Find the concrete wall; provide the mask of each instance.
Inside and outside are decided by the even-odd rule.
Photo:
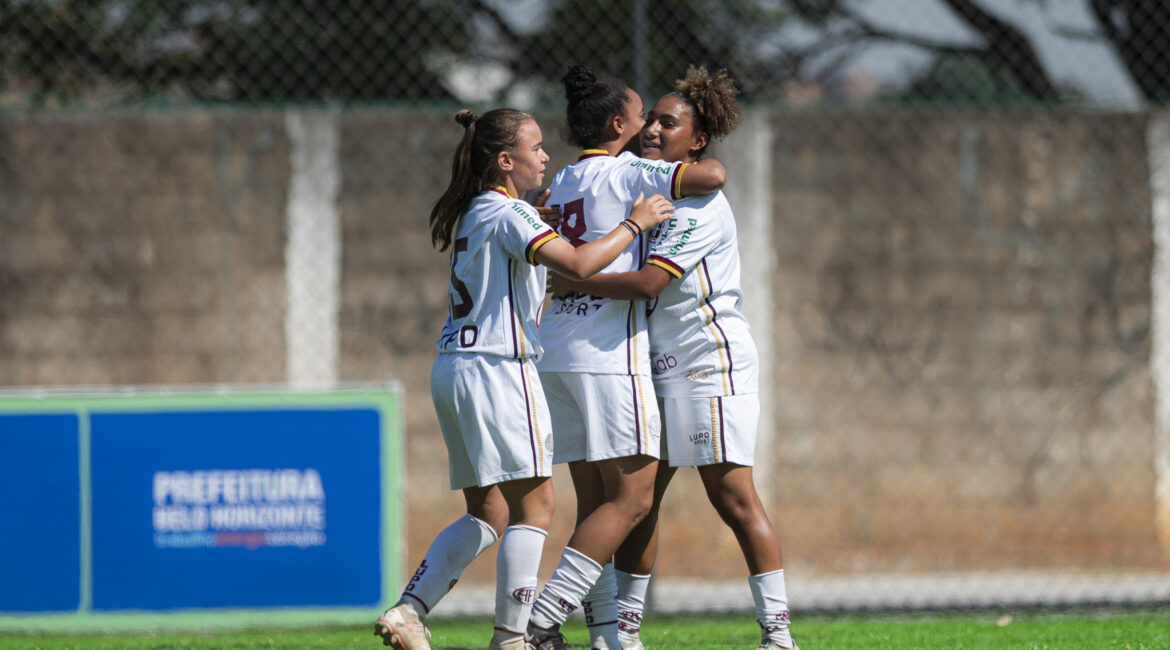
[[[717,153],[738,176],[728,193],[740,217],[749,308],[765,351],[765,421],[757,482],[784,544],[786,567],[811,575],[897,570],[921,572],[1024,568],[1126,569],[1170,566],[1155,529],[1155,396],[1151,365],[1153,231],[1145,115],[902,112],[851,114],[755,114]],[[287,237],[296,150],[286,113],[257,111],[0,116],[0,386],[283,382],[289,380]],[[433,343],[446,312],[447,257],[431,249],[426,215],[446,184],[459,129],[450,116],[355,110],[315,123],[337,135],[339,280],[336,318],[337,378],[344,381],[400,380],[406,388],[410,566],[438,530],[462,511],[462,498],[447,489],[446,455],[428,397]],[[659,573],[667,577],[736,578],[746,574],[735,541],[708,505],[694,470],[683,470],[667,498]],[[545,576],[571,531],[574,498],[566,474],[558,470],[559,513],[546,549]],[[572,160],[576,152],[560,141],[558,116],[540,116],[553,169]],[[494,561],[485,556],[464,575],[468,583],[494,580]]]

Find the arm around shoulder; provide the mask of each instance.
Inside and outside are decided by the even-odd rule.
[[[722,189],[726,182],[726,170],[722,163],[713,158],[705,158],[697,162],[687,165],[682,171],[682,175],[680,179],[679,191],[681,196],[692,196],[706,194]]]

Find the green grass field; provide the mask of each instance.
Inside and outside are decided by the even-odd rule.
[[[793,631],[803,650],[900,649],[1008,649],[1063,650],[1091,649],[1156,650],[1170,648],[1170,608],[1133,611],[1087,611],[1058,613],[976,614],[859,616],[797,616]],[[380,640],[373,636],[371,625],[303,629],[283,628],[237,631],[168,633],[164,630],[94,634],[71,633],[68,629],[55,633],[5,633],[0,636],[0,648],[39,649],[100,649],[293,648],[381,648]],[[754,649],[760,638],[751,614],[726,614],[714,616],[658,617],[647,619],[641,635],[649,650],[668,650],[676,648]],[[434,650],[465,650],[485,648],[492,629],[489,618],[468,619],[436,619],[431,621]],[[570,647],[588,648],[588,635],[580,621],[571,621],[564,630]]]

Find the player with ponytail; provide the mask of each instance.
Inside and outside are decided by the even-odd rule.
[[[525,649],[525,631],[537,582],[536,572],[553,512],[551,417],[533,360],[542,352],[536,325],[546,286],[546,266],[563,276],[582,279],[604,268],[634,240],[637,232],[650,229],[670,216],[670,203],[661,195],[638,201],[626,220],[588,246],[573,247],[540,219],[536,210],[517,196],[540,186],[548,158],[542,147],[541,130],[531,115],[502,107],[478,117],[466,109],[455,116],[465,131],[454,155],[450,184],[430,213],[431,242],[441,251],[450,250],[449,314],[439,338],[431,380],[432,397],[448,452],[451,489],[462,491],[468,512],[437,535],[397,603],[376,620],[375,633],[396,650],[430,650],[424,618],[455,583],[467,565],[498,539],[496,607],[490,649]]]
[[[620,299],[655,300],[649,320],[650,355],[659,364],[653,380],[664,422],[664,449],[656,483],[654,508],[614,554],[619,592],[619,637],[624,649],[642,649],[638,636],[648,582],[657,552],[657,514],[661,498],[678,466],[697,467],[711,504],[734,533],[743,553],[762,637],[759,650],[796,647],[789,632],[789,613],[779,540],[755,489],[752,472],[759,412],[758,357],[743,310],[735,218],[722,192],[675,201],[675,218],[652,231],[647,263],[635,272],[600,274],[584,282],[555,281],[554,291],[574,290]],[[739,121],[737,89],[724,71],[711,75],[705,68],[692,66],[671,92],[656,101],[640,134],[641,155],[653,160],[691,162],[701,160],[711,141],[732,133]]]
[[[601,298],[584,292],[572,292],[553,299],[541,317],[541,339],[545,349],[538,366],[556,426],[555,463],[568,463],[577,498],[577,525],[554,572],[533,608],[528,640],[538,650],[564,648],[559,628],[573,608],[584,607],[594,650],[617,650],[617,606],[596,609],[597,595],[615,591],[611,558],[620,543],[651,507],[660,441],[660,424],[651,375],[645,302],[637,300]],[[635,196],[656,193],[678,198],[717,191],[725,181],[726,170],[715,159],[694,163],[642,159],[627,150],[643,126],[643,104],[638,94],[616,79],[597,75],[583,64],[571,67],[563,79],[567,104],[567,139],[582,149],[577,161],[560,170],[550,184],[549,204],[561,207],[560,235],[576,245],[590,245],[626,218]],[[639,230],[636,239],[605,271],[618,272],[638,269],[645,261],[645,234]]]

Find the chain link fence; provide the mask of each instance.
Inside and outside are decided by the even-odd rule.
[[[555,168],[577,154],[556,136],[564,112],[560,75],[578,61],[625,80],[651,104],[691,63],[730,70],[748,108],[743,127],[714,151],[732,172],[727,192],[739,218],[747,304],[766,367],[758,485],[782,539],[794,608],[1170,602],[1170,418],[1165,241],[1170,203],[1170,4],[1139,0],[735,0],[303,0],[0,0],[0,384],[5,388],[256,383],[324,386],[397,377],[407,390],[411,562],[454,513],[446,487],[444,453],[427,397],[434,338],[446,312],[446,260],[430,248],[424,216],[445,185],[457,131],[449,116],[459,107],[517,106],[537,114]],[[735,583],[721,602],[734,607],[746,597],[735,540],[708,508],[698,482],[682,475],[666,501],[660,579]],[[687,590],[657,590],[659,605],[684,611],[705,600]],[[549,549],[567,540],[572,508],[565,501]],[[463,583],[491,584],[491,562],[469,568]]]

